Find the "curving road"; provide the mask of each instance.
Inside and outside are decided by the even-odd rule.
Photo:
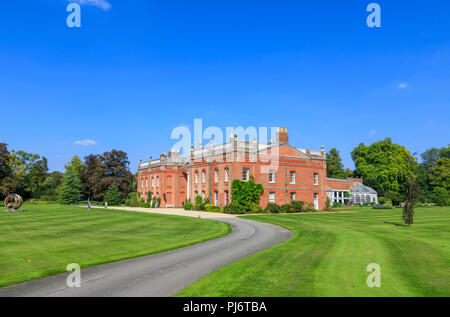
[[[171,211],[165,210],[160,213],[209,218],[229,223],[233,230],[229,235],[187,247],[166,252],[87,268],[81,270],[81,288],[67,288],[66,279],[69,273],[64,273],[6,287],[0,289],[0,296],[56,296],[60,297],[73,296],[172,296],[201,278],[232,262],[285,241],[294,235],[289,230],[273,225],[225,215],[194,212],[187,213],[180,210]]]

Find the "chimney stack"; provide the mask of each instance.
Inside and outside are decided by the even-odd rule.
[[[278,143],[284,143],[288,144],[288,137],[287,128],[283,127],[278,127],[277,129],[276,138]]]

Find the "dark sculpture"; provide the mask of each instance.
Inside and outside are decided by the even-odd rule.
[[[17,194],[10,194],[5,198],[4,203],[5,207],[6,207],[9,209],[5,211],[20,211],[17,209],[19,209],[23,202],[23,200],[21,196]]]

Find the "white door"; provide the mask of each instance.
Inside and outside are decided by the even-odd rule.
[[[318,193],[314,193],[314,207],[317,211],[319,208]]]

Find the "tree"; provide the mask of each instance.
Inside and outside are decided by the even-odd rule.
[[[77,176],[74,170],[70,170],[65,174],[61,194],[61,202],[64,204],[76,204],[81,200],[82,196],[82,188],[80,179]]]
[[[84,165],[80,168],[79,173],[80,179],[82,183],[82,189],[84,194],[90,199],[99,201],[103,200],[103,196],[105,191],[101,183],[101,179],[104,174],[104,168],[102,164],[101,156],[99,155],[90,154],[84,158]]]
[[[24,198],[29,197],[39,198],[44,185],[48,170],[47,163],[47,159],[37,154],[28,153],[23,151],[12,151],[10,158],[10,167],[12,172],[12,176],[17,185],[16,191],[24,197]]]
[[[433,201],[439,206],[443,206],[450,205],[450,197],[449,192],[447,189],[438,186],[433,189]]]
[[[6,196],[14,191],[17,185],[16,181],[12,178],[11,163],[11,157],[9,152],[7,148],[7,144],[3,143],[0,143],[0,193],[2,196]]]
[[[56,171],[49,174],[44,183],[41,199],[44,195],[46,196],[44,200],[56,200],[59,198],[57,197],[61,195],[61,187],[63,182],[64,176],[65,175],[57,171]]]
[[[77,176],[78,176],[83,164],[82,160],[76,155],[75,156],[74,155],[69,163],[70,164],[65,165],[66,172],[70,170],[74,170]]]
[[[122,200],[118,187],[115,185],[111,185],[108,189],[105,196],[105,201],[108,202],[109,205],[120,205],[120,204]]]
[[[250,180],[246,181],[242,181],[238,179],[233,180],[232,185],[232,203],[237,204],[247,211],[251,211],[250,210],[253,204],[259,204],[261,196],[264,192],[264,187],[260,184],[255,184],[255,179],[253,175],[251,175]]]
[[[435,167],[431,169],[429,174],[428,174],[431,186],[435,186],[445,188],[446,190],[450,190],[450,159],[445,157],[443,157],[437,161]]]
[[[342,160],[339,153],[341,153],[335,148],[331,148],[329,152],[326,155],[327,161],[327,177],[340,178],[345,178],[346,174],[347,174],[342,163]]]
[[[408,171],[410,167],[410,160],[416,160],[404,146],[392,143],[391,138],[386,138],[385,140],[376,142],[369,146],[367,146],[362,143],[353,150],[351,155],[356,167],[355,176],[364,178],[364,183],[377,191],[379,196],[385,197],[392,200],[394,204],[398,204],[403,201],[404,197],[403,193],[407,192],[406,191]]]
[[[418,184],[417,180],[418,174],[418,163],[414,157],[409,157],[407,163],[409,167],[406,172],[405,183],[403,187],[402,193],[403,197],[403,219],[405,223],[409,226],[413,224],[414,218],[414,209],[416,200],[418,193]]]
[[[134,175],[129,170],[129,161],[126,153],[122,151],[113,150],[110,152],[105,152],[101,155],[96,155],[92,154],[85,157],[85,161],[80,170],[80,175],[83,185],[83,192],[89,197],[95,200],[103,200],[106,192],[111,185],[116,185],[118,188],[122,199],[135,190],[136,186],[132,188],[131,185],[135,179]]]

